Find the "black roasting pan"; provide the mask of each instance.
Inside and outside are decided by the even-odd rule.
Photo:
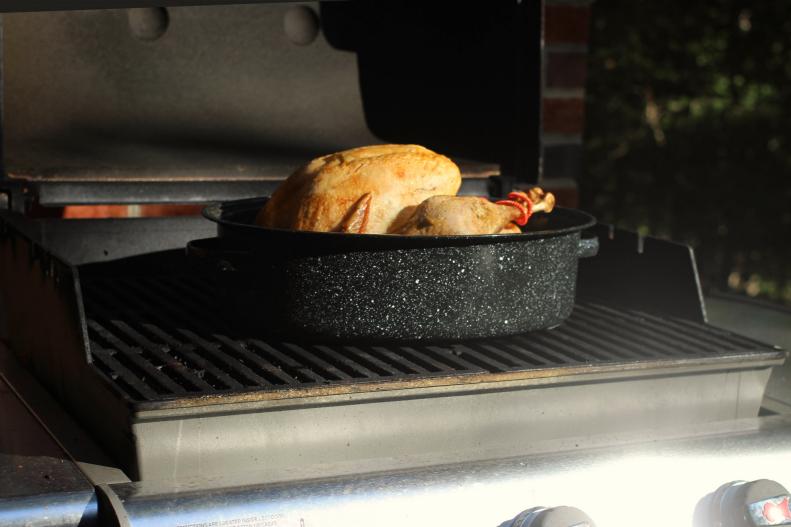
[[[589,214],[573,209],[557,208],[550,214],[535,213],[521,234],[460,236],[402,236],[294,231],[259,227],[252,222],[267,198],[258,198],[217,203],[204,209],[204,216],[217,224],[217,237],[190,242],[187,252],[218,272],[221,295],[227,311],[245,331],[295,337],[375,341],[426,341],[501,336],[557,326],[570,315],[574,303],[578,258],[596,255],[599,240],[581,238],[581,232],[596,222]]]

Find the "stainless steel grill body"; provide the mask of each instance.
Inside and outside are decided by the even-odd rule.
[[[501,525],[524,510],[538,505],[553,506],[570,503],[588,513],[597,525],[661,527],[691,525],[694,512],[701,498],[733,478],[749,480],[764,478],[788,481],[787,462],[791,455],[791,436],[788,417],[771,419],[735,421],[728,424],[687,429],[685,439],[627,445],[611,449],[586,450],[382,474],[304,482],[298,485],[257,485],[251,476],[211,481],[212,489],[199,480],[177,483],[168,482],[132,483],[102,487],[102,492],[112,498],[112,506],[106,502],[105,517],[121,516],[129,527],[202,525],[213,522],[238,522],[251,526],[361,526],[365,525],[400,526],[405,524],[425,526],[447,524],[462,526]]]
[[[456,458],[475,460],[549,450],[602,434],[616,435],[756,415],[771,366],[784,360],[783,351],[700,323],[581,302],[568,322],[557,329],[508,338],[402,346],[271,341],[232,334],[212,302],[211,280],[188,265],[181,251],[156,252],[111,262],[71,266],[8,224],[3,242],[4,290],[16,295],[20,326],[13,329],[12,348],[26,351],[21,355],[109,450],[134,480],[207,476],[266,469],[272,481],[386,469],[401,464],[418,467]],[[43,319],[35,315],[42,310],[53,315]]]

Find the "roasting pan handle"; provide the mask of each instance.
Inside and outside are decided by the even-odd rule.
[[[597,255],[599,250],[599,242],[597,237],[590,238],[580,238],[578,246],[578,257],[583,258],[592,257]]]

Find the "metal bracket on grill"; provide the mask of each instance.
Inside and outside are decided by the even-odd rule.
[[[621,307],[676,317],[698,322],[706,322],[706,313],[693,249],[685,244],[644,236],[609,225],[600,224],[590,230],[599,238],[600,247],[598,257],[580,260],[578,274],[578,298]]]

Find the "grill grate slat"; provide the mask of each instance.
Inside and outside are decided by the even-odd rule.
[[[367,365],[370,370],[375,371],[380,375],[387,376],[396,376],[401,375],[400,371],[389,364],[380,360],[369,353],[361,349],[354,346],[346,346],[343,348],[355,356],[359,362]]]
[[[326,380],[350,380],[352,377],[334,365],[325,361],[315,354],[293,343],[285,343],[284,345],[290,352],[301,360],[308,368],[322,376]]]
[[[543,367],[550,366],[555,363],[554,361],[549,359],[530,350],[519,342],[515,342],[513,338],[511,341],[506,341],[500,340],[501,344],[511,351],[512,353],[517,355],[528,363],[533,367]]]
[[[113,357],[113,353],[98,346],[94,345],[92,349],[93,356],[102,363],[110,370],[110,378],[114,381],[120,381],[119,384],[126,385],[141,398],[148,400],[155,400],[158,394],[142,380]]]
[[[155,390],[160,393],[184,393],[185,389],[175,382],[162,372],[160,368],[165,366],[165,362],[158,366],[147,360],[142,356],[143,348],[132,347],[127,345],[115,336],[102,325],[95,321],[89,321],[89,328],[93,330],[118,352],[118,363],[122,360],[129,362],[131,367],[137,370],[142,374],[138,376],[142,381],[145,378],[151,379],[157,386]]]
[[[201,390],[213,390],[212,385],[205,381],[197,372],[200,369],[192,366],[188,361],[181,360],[168,352],[167,356],[171,358],[178,366],[174,366],[174,370],[185,376],[192,385]],[[179,341],[172,337],[155,325],[147,323],[142,323],[141,328],[149,334],[158,338],[167,346],[169,351],[173,349],[179,349],[184,345]],[[153,347],[152,352],[156,351],[156,347]]]
[[[716,335],[727,340],[732,344],[743,348],[750,349],[762,348],[766,346],[765,344],[745,336],[731,333],[724,329],[713,326],[707,326],[708,331],[707,334],[712,335]],[[680,319],[672,319],[676,323],[693,329],[698,329],[698,327],[695,323]]]
[[[607,350],[610,354],[627,359],[638,359],[646,355],[641,352],[641,348],[631,349],[627,346],[622,345],[622,341],[614,338],[604,337],[594,331],[591,331],[590,328],[576,321],[570,321],[563,327],[563,332],[570,337],[580,340],[584,340],[592,345],[597,345],[599,350]],[[634,346],[634,341],[631,345]]]
[[[627,312],[617,311],[609,307],[596,305],[596,308],[617,317],[623,318],[638,326],[641,326],[655,335],[657,339],[661,339],[668,344],[673,343],[677,349],[685,350],[689,353],[694,355],[699,353],[703,350],[708,351],[722,351],[722,349],[712,348],[709,344],[704,341],[696,340],[678,332],[667,328],[666,326],[651,319],[651,315],[645,313]]]
[[[777,349],[703,324],[617,309],[590,303],[578,305],[569,320],[558,328],[519,335],[459,343],[412,344],[399,346],[284,342],[235,335],[217,314],[211,284],[205,277],[196,275],[92,276],[88,273],[81,278],[94,365],[129,401],[151,401],[218,394],[298,389],[311,390],[327,385],[419,380],[448,376],[482,375],[592,365],[713,358],[741,353],[767,353]]]
[[[214,337],[232,351],[235,356],[240,356],[260,370],[262,376],[265,377],[271,376],[268,383],[275,385],[284,384],[295,384],[296,380],[270,362],[265,360],[248,349],[244,342],[236,341],[225,336],[215,334]]]
[[[269,382],[254,372],[248,367],[237,359],[230,355],[220,351],[220,344],[210,342],[202,338],[191,331],[180,329],[179,333],[185,336],[189,341],[197,346],[196,350],[201,350],[209,357],[216,368],[217,372],[227,373],[227,379],[232,379],[237,382],[239,386],[249,382],[251,386],[262,385],[269,385]]]
[[[396,367],[401,375],[408,374],[428,374],[431,372],[423,367],[413,362],[402,353],[398,353],[387,348],[379,346],[375,346],[370,349],[384,360],[388,361],[392,365]],[[403,352],[405,350],[398,350]]]
[[[454,349],[464,350],[473,347],[481,348],[483,353],[490,355],[500,363],[502,363],[507,369],[511,369],[519,367],[524,368],[528,368],[535,365],[533,362],[527,361],[517,355],[513,352],[509,352],[507,346],[502,346],[506,349],[502,349],[494,345],[494,343],[484,343],[478,342],[469,346],[461,345],[453,345]],[[501,346],[503,344],[497,343]]]
[[[122,334],[126,335],[136,343],[149,354],[162,364],[162,372],[172,378],[174,382],[183,387],[189,391],[198,391],[205,388],[211,389],[211,386],[201,381],[200,379],[193,375],[191,369],[187,367],[166,351],[169,349],[166,345],[159,345],[153,342],[124,322],[115,320],[111,324],[118,329]]]
[[[583,308],[577,311],[577,322],[594,335],[604,339],[610,339],[619,343],[623,346],[634,346],[636,342],[642,347],[641,349],[655,357],[660,357],[675,353],[678,355],[683,355],[683,353],[674,351],[673,349],[659,345],[637,328],[625,326],[620,320],[608,320],[589,314]],[[631,341],[621,337],[615,331],[631,330],[633,337]]]
[[[429,355],[432,360],[432,364],[437,364],[442,368],[438,371],[442,371],[450,367],[473,372],[496,371],[492,369],[493,361],[483,358],[478,361],[483,363],[478,365],[472,361],[467,360],[461,356],[456,354],[451,350],[447,348],[439,346],[428,346],[421,350],[425,355]],[[421,352],[408,348],[417,354]],[[490,366],[484,366],[488,362]],[[499,369],[499,366],[494,367]]]
[[[274,362],[280,364],[297,383],[311,382],[316,383],[322,383],[326,380],[309,368],[296,361],[289,356],[283,353],[267,343],[261,341],[256,339],[249,341],[262,353],[273,358]],[[301,378],[310,379],[310,381],[302,381]]]
[[[550,337],[546,335],[515,336],[514,340],[537,355],[543,357],[552,365],[579,362],[602,360],[618,360],[617,356],[591,347],[588,342],[580,343],[563,332],[558,332]],[[583,353],[587,351],[587,356]]]
[[[489,357],[485,352],[478,351],[468,346],[457,345],[452,347],[452,351],[436,347],[431,347],[431,349],[444,353],[454,353],[460,360],[463,357],[466,363],[471,364],[485,371],[492,371],[499,372],[511,370],[513,368],[501,361],[496,352],[489,352],[493,356]]]
[[[339,365],[343,365],[348,373],[353,377],[358,377],[377,378],[379,375],[361,364],[335,350],[328,346],[322,345],[318,345],[313,348],[323,353],[333,360]]]
[[[661,332],[652,331],[651,327],[645,324],[639,316],[630,318],[625,313],[617,311],[610,311],[607,307],[590,304],[583,304],[575,307],[581,314],[598,320],[603,324],[610,324],[621,329],[624,329],[637,340],[643,341],[648,339],[654,342],[659,348],[663,355],[673,354],[681,356],[686,356],[689,350],[688,346],[682,341],[677,340],[672,336],[668,336]]]
[[[646,318],[671,330],[676,331],[696,341],[704,341],[715,349],[738,349],[738,347],[728,340],[720,337],[715,333],[707,334],[702,334],[680,323],[673,319],[662,319],[650,314],[643,314]]]

